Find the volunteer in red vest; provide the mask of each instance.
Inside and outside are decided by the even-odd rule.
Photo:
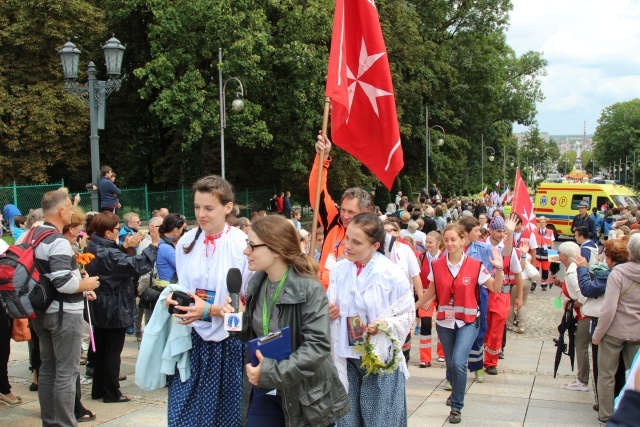
[[[536,231],[535,235],[537,244],[536,259],[542,271],[541,276],[541,286],[543,291],[547,290],[549,274],[549,263],[547,250],[553,248],[554,236],[553,231],[547,228],[547,218],[544,216],[540,216],[537,220],[539,229]],[[532,283],[531,291],[535,291],[536,285]]]
[[[340,210],[336,209],[336,204],[330,195],[326,185],[328,169],[331,162],[329,154],[332,145],[328,138],[318,135],[315,147],[317,153],[314,162],[309,179],[309,189],[310,203],[313,209],[318,211],[318,219],[325,235],[319,262],[318,279],[325,289],[328,289],[329,279],[329,273],[336,263],[344,259],[344,246],[347,226],[352,218],[359,213],[366,212],[371,203],[371,195],[361,188],[348,188],[342,195]],[[325,169],[322,176],[320,206],[315,206],[317,176],[319,164],[319,154],[324,150],[324,159],[323,169]]]
[[[432,356],[432,318],[437,305],[434,301],[426,301],[428,302],[418,308],[418,315],[420,318],[420,361],[418,365],[421,368],[426,368],[431,366]],[[428,277],[431,270],[431,266],[432,262],[444,256],[444,243],[442,235],[437,231],[430,231],[426,237],[426,250],[423,255],[420,276],[422,283],[427,283]],[[438,361],[445,362],[443,347],[438,339],[437,349]]]
[[[487,317],[487,331],[484,342],[484,370],[489,375],[498,375],[497,367],[499,358],[502,351],[506,322],[510,307],[510,294],[513,286],[517,286],[518,294],[515,303],[516,308],[520,308],[522,304],[522,268],[520,264],[518,251],[513,249],[513,234],[515,227],[515,222],[511,220],[506,221],[499,216],[495,216],[489,226],[490,235],[487,241],[502,254],[505,266],[501,288],[501,292],[489,295],[489,303]]]
[[[515,213],[511,213],[510,218],[511,219],[516,222],[513,238],[515,248],[519,248],[524,243],[528,244],[530,250],[534,250],[538,247],[536,238],[529,227],[525,228],[522,224],[522,220],[519,214]]]
[[[447,369],[447,377],[451,380],[452,392],[446,403],[451,406],[449,422],[458,424],[461,420],[461,411],[463,407],[467,376],[467,362],[471,348],[478,332],[480,286],[484,285],[492,292],[500,293],[503,273],[503,260],[498,250],[493,249],[491,262],[494,275],[493,278],[481,262],[465,254],[464,249],[466,231],[460,224],[450,224],[444,230],[444,242],[448,255],[432,262],[432,269],[428,276],[429,286],[423,296],[430,300],[435,296],[438,303],[436,319],[436,328],[444,349]]]

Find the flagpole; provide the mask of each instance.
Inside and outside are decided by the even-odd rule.
[[[320,202],[322,177],[324,166],[324,150],[319,153],[318,172],[315,193],[315,197],[312,224],[311,235],[310,256],[315,256],[316,239],[318,220],[318,214]],[[322,127],[322,136],[327,136],[330,107],[330,98],[325,96],[325,100]]]

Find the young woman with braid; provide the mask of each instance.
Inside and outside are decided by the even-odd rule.
[[[224,330],[224,314],[233,310],[226,302],[227,292],[226,276],[229,268],[239,268],[243,276],[243,292],[251,275],[247,268],[247,260],[243,252],[246,247],[246,234],[237,228],[229,226],[225,221],[225,217],[233,208],[234,196],[232,185],[219,176],[212,175],[202,178],[194,184],[194,209],[198,227],[185,234],[176,245],[176,269],[181,284],[187,288],[195,303],[187,307],[178,306],[172,294],[167,297],[166,304],[176,305],[185,314],[173,314],[181,323],[194,327],[191,334],[192,346],[189,359],[191,374],[187,381],[181,382],[178,372],[169,379],[168,425],[173,426],[222,426],[241,427],[242,379],[244,352],[244,344]]]

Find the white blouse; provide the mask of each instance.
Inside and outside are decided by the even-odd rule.
[[[330,287],[336,287],[336,301],[340,310],[340,327],[337,356],[348,358],[359,358],[362,356],[349,346],[348,333],[348,317],[359,316],[366,325],[371,324],[389,307],[411,289],[411,284],[404,271],[397,265],[382,255],[376,252],[358,276],[356,264],[345,260],[337,264],[330,274]]]
[[[195,293],[198,289],[215,293],[213,305],[224,305],[228,294],[226,279],[228,270],[235,267],[241,271],[243,279],[242,294],[246,290],[248,282],[253,273],[247,269],[247,259],[243,252],[246,247],[246,234],[237,228],[225,225],[225,229],[221,237],[216,240],[215,252],[207,258],[204,230],[200,235],[192,250],[189,254],[184,254],[183,247],[188,247],[195,237],[197,229],[191,230],[180,239],[176,247],[176,267],[179,283]],[[209,341],[222,341],[228,337],[228,333],[224,328],[224,319],[213,315],[210,321],[197,321],[191,324],[203,339]]]

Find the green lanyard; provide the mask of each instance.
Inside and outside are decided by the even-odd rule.
[[[269,333],[269,326],[272,313],[273,309],[281,291],[288,274],[289,269],[288,268],[284,275],[280,281],[273,297],[271,305],[267,305],[268,284],[266,289],[265,287],[263,306],[262,308],[263,314],[262,312],[263,330],[265,336]]]

